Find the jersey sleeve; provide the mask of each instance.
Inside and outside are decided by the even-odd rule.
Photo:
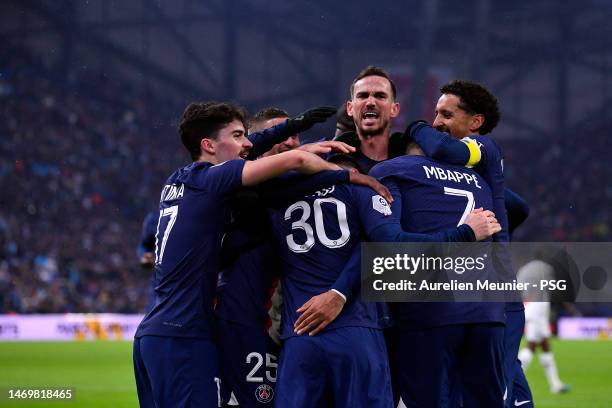
[[[338,291],[345,297],[347,301],[357,294],[360,288],[361,272],[361,245],[356,245],[348,261],[345,265],[339,276],[330,289]]]
[[[147,214],[143,222],[142,230],[140,240],[136,252],[139,259],[147,252],[154,252],[155,248],[155,238],[157,227],[157,223],[159,216],[159,212],[157,209],[156,211],[152,211]]]
[[[209,167],[207,171],[200,172],[194,177],[197,186],[202,189],[210,192],[221,193],[227,193],[235,191],[242,188],[242,174],[245,163],[245,160],[231,160]]]
[[[380,195],[371,188],[357,185],[351,185],[354,203],[356,204],[362,226],[366,236],[379,226],[383,224],[394,223],[399,223],[399,212],[395,216],[390,204]]]
[[[411,135],[423,150],[427,156],[439,161],[450,164],[472,167],[479,163],[481,159],[480,145],[472,138],[468,137],[459,140],[443,132],[438,131],[425,122],[416,122],[410,129]]]
[[[246,159],[253,160],[269,150],[276,144],[280,143],[286,140],[290,135],[287,130],[287,121],[259,132],[251,133],[247,137],[253,145]]]
[[[523,223],[529,217],[529,207],[525,199],[507,187],[505,190],[505,205],[508,216],[508,227],[509,233],[511,236],[515,229]]]
[[[463,225],[433,234],[412,233],[403,230],[400,220],[400,215],[402,211],[402,196],[398,186],[393,177],[389,176],[385,177],[381,177],[381,181],[390,191],[394,199],[391,205],[391,210],[394,215],[389,218],[386,223],[380,223],[368,232],[368,240],[378,242],[474,242],[476,238],[472,229],[468,225]]]

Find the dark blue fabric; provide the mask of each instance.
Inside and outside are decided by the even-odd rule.
[[[276,407],[307,408],[333,407],[338,408],[393,408],[391,381],[384,339],[381,330],[358,327],[344,327],[327,331],[312,337],[307,335],[292,337],[286,340],[281,353],[277,386]]]
[[[263,325],[257,328],[231,322],[221,319],[217,319],[217,342],[219,349],[223,396],[224,401],[229,401],[229,396],[233,393],[241,407],[245,408],[260,407],[273,407],[277,372],[277,367],[280,348],[269,336],[267,331]],[[269,397],[265,398],[263,393],[269,392]],[[258,369],[254,370],[258,364]]]
[[[155,408],[166,407],[189,408],[195,407],[210,408],[216,408],[219,403],[219,380],[217,348],[212,341],[205,339],[149,336],[143,336],[134,340],[133,353],[133,361],[140,408]]]
[[[493,207],[491,192],[483,177],[472,170],[461,167],[444,164],[423,156],[403,156],[381,163],[372,169],[370,175],[379,178],[391,191],[396,198],[392,205],[393,214],[401,214],[401,225],[404,230],[416,233],[429,234],[437,233],[456,227],[462,217],[469,209],[469,194],[473,199],[473,208],[482,207],[489,210]],[[448,324],[491,322],[503,323],[505,319],[503,305],[499,303],[483,303],[469,302],[419,303],[399,303],[395,309],[396,324],[406,327],[429,327]],[[459,190],[464,196],[455,194]]]
[[[503,407],[504,380],[503,373],[503,346],[504,326],[497,323],[484,323],[479,324],[453,325],[421,329],[392,329],[396,332],[390,336],[389,355],[394,387],[397,391],[396,399],[400,397],[407,408],[426,407],[448,407],[450,385],[456,375],[462,378],[464,407]]]
[[[213,318],[213,303],[220,263],[221,242],[223,234],[230,220],[230,202],[233,194],[242,187],[243,160],[233,160],[214,166],[209,163],[193,163],[174,172],[167,181],[160,200],[160,217],[156,252],[155,291],[156,299],[154,307],[145,317],[137,329],[136,336],[150,335],[211,338]]]

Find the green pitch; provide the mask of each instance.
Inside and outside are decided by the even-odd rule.
[[[131,342],[93,342],[74,342],[66,343],[46,342],[0,343],[0,388],[4,394],[0,399],[0,407],[79,407],[88,408],[107,407],[117,408],[138,406],[131,362]],[[609,388],[612,383],[612,341],[595,342],[587,341],[556,341],[553,346],[562,380],[572,385],[572,391],[564,395],[553,395],[549,393],[543,372],[536,357],[532,363],[527,374],[534,396],[537,407],[546,408],[582,407],[595,408],[612,407],[612,393]],[[75,391],[75,400],[58,402],[9,402],[6,398],[7,387],[72,387]]]
[[[0,388],[4,394],[0,400],[0,407],[24,408],[29,407],[50,407],[117,408],[138,406],[135,384],[132,368],[132,342],[97,341],[95,342],[40,342],[0,343]],[[48,401],[34,402],[8,402],[6,398],[7,387],[71,387],[75,392],[73,401],[53,402]]]

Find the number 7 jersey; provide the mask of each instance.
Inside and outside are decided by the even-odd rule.
[[[272,228],[282,265],[283,311],[281,337],[286,338],[294,335],[293,326],[298,317],[296,310],[312,297],[328,291],[345,267],[352,253],[364,238],[377,227],[390,221],[391,210],[389,204],[379,195],[369,188],[347,184],[337,184],[279,209],[271,210]],[[363,303],[358,295],[347,302],[340,314],[325,330],[349,326],[379,328],[375,303]]]
[[[437,232],[463,224],[467,216],[473,209],[482,207],[486,210],[493,210],[493,200],[491,190],[484,178],[471,169],[442,163],[424,156],[406,155],[379,164],[373,168],[369,174],[377,178],[390,189],[395,199],[393,207],[397,213],[401,205],[400,219],[403,230],[411,232],[429,234]],[[449,324],[496,322],[505,323],[502,303],[460,302],[420,303],[419,302],[398,304],[395,316],[396,322],[401,326],[431,327]]]

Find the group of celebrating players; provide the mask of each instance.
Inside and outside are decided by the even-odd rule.
[[[479,83],[457,80],[442,86],[433,123],[413,121],[403,133],[391,134],[392,120],[400,114],[395,85],[385,70],[370,66],[361,71],[352,82],[344,118],[340,113],[336,140],[300,145],[298,134],[334,115],[334,108],[316,107],[292,119],[283,109],[265,109],[247,122],[244,111],[234,104],[214,102],[189,104],[183,114],[178,133],[194,162],[172,173],[162,189],[158,215],[154,219],[154,290],[152,306],[137,330],[134,343],[134,366],[139,402],[142,407],[420,407],[533,407],[532,397],[517,356],[524,325],[524,309],[521,302],[455,302],[383,304],[361,300],[361,242],[438,242],[509,241],[510,233],[527,218],[528,209],[521,197],[504,187],[502,151],[489,134],[501,119],[495,96]],[[464,177],[434,177],[449,171]]]

